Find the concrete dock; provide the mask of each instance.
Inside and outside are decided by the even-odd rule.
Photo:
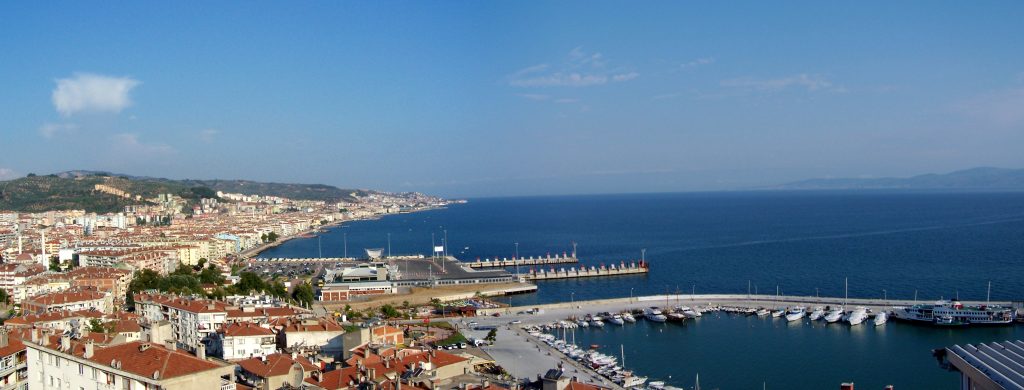
[[[649,272],[649,268],[647,264],[641,261],[640,263],[628,263],[622,262],[617,265],[613,264],[609,266],[602,265],[600,266],[563,268],[556,270],[552,268],[548,269],[542,268],[538,270],[535,269],[524,275],[527,280],[544,280],[612,276],[638,274],[644,274]]]
[[[809,308],[816,306],[844,306],[848,309],[858,306],[863,306],[873,311],[888,310],[895,306],[909,306],[919,303],[929,303],[935,300],[911,300],[850,298],[845,300],[841,297],[790,296],[780,297],[773,295],[721,294],[670,294],[666,295],[641,296],[629,298],[618,298],[568,302],[505,308],[487,309],[478,311],[478,315],[486,315],[496,313],[506,314],[538,308],[549,312],[562,310],[585,311],[595,310],[600,311],[639,309],[647,307],[663,307],[680,305],[687,306],[701,306],[708,305],[774,308],[778,307],[805,306]],[[966,305],[982,305],[1011,307],[1011,301],[960,301]]]
[[[510,259],[506,258],[498,259],[497,258],[491,259],[487,258],[464,263],[471,268],[485,268],[498,267],[505,268],[509,267],[547,265],[555,264],[578,263],[579,261],[576,257],[564,253],[561,255],[556,254],[555,256],[548,255],[543,257],[514,258]]]

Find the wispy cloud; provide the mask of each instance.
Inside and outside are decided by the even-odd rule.
[[[120,150],[126,152],[141,156],[145,156],[160,157],[170,155],[177,153],[176,149],[169,145],[161,143],[145,143],[141,141],[139,135],[135,133],[121,133],[113,135],[111,139],[114,146]]]
[[[64,134],[72,133],[78,130],[78,125],[73,123],[44,123],[38,130],[41,135],[47,139],[51,139],[56,136]]]
[[[530,66],[519,70],[507,76],[507,81],[510,86],[519,87],[583,87],[603,85],[610,83],[629,81],[638,77],[640,73],[624,68],[608,68],[608,62],[601,53],[584,51],[580,46],[568,52],[564,61],[555,66],[545,63]]]
[[[140,82],[129,77],[115,77],[86,73],[76,73],[71,78],[56,79],[56,87],[52,93],[52,101],[57,111],[64,116],[69,116],[82,112],[105,112],[118,113],[132,104],[129,94]]]
[[[1001,126],[1012,126],[1024,124],[1024,87],[1015,87],[982,95],[963,102],[956,106],[957,110],[972,117]]]
[[[680,67],[682,69],[691,69],[703,66],[712,64],[715,62],[715,58],[711,57],[705,57],[701,58],[698,58],[694,60],[681,64]]]
[[[574,98],[558,98],[560,99],[556,99],[552,102],[562,104],[568,104],[577,103],[581,100]]]
[[[781,78],[769,79],[741,78],[730,79],[721,81],[720,85],[724,87],[749,89],[763,91],[774,91],[783,90],[792,87],[803,88],[808,91],[833,90],[840,92],[846,91],[840,87],[834,87],[832,82],[821,75],[817,74],[800,74]]]
[[[212,129],[204,129],[199,132],[199,138],[202,142],[207,143],[212,143],[216,137],[220,132],[219,130],[210,128]]]
[[[19,175],[13,170],[9,168],[0,168],[0,180],[8,180],[13,179],[19,177]]]
[[[517,94],[517,96],[527,99],[531,100],[540,101],[545,101],[550,99],[551,97],[549,95],[539,94]]]
[[[656,95],[651,98],[653,100],[663,100],[674,99],[683,96],[683,92],[671,92],[673,93],[668,93]]]

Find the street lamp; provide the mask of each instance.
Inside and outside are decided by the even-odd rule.
[[[633,300],[633,294],[634,288],[631,287],[630,290],[630,298],[629,302],[632,302]]]
[[[886,289],[882,289],[883,293],[883,301],[887,301],[887,291]]]

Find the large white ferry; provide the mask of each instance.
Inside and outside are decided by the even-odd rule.
[[[933,304],[919,304],[907,307],[896,307],[893,311],[894,318],[903,320],[947,326],[968,325],[1000,325],[1013,323],[1017,314],[1010,308],[999,306],[989,306],[985,305],[975,306],[964,306],[961,302],[955,301],[939,301]]]

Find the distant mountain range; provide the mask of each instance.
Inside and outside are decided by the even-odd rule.
[[[76,170],[42,176],[34,175],[7,181],[0,181],[0,210],[35,212],[51,210],[83,209],[90,212],[112,212],[121,210],[125,206],[138,202],[94,190],[96,184],[104,184],[144,198],[152,198],[162,193],[176,194],[187,199],[197,199],[218,191],[256,195],[275,196],[306,200],[321,200],[329,202],[352,201],[355,197],[370,194],[374,191],[341,188],[320,184],[299,184],[259,182],[244,180],[196,180],[192,179],[178,180],[127,175],[105,172]]]
[[[828,178],[804,180],[770,187],[767,189],[806,190],[849,189],[945,189],[968,190],[1024,190],[1024,169],[1012,169],[985,167],[980,167],[943,174],[926,174],[905,178]]]

